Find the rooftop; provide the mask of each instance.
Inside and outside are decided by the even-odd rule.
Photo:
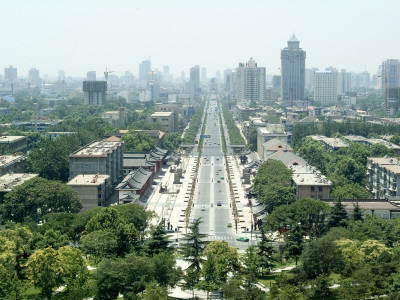
[[[80,174],[71,179],[68,183],[68,185],[77,186],[98,186],[104,184],[105,181],[109,179],[109,175],[95,174]]]
[[[0,143],[9,143],[17,141],[22,139],[26,139],[26,136],[0,136]]]
[[[173,114],[175,113],[173,112],[153,112],[155,113],[151,114],[151,117],[167,117],[172,115]]]
[[[5,166],[13,162],[16,162],[25,159],[25,157],[20,155],[2,155],[4,156],[0,156],[0,168]]]
[[[69,157],[90,156],[96,156],[105,157],[118,147],[122,145],[122,143],[117,141],[113,141],[104,140],[100,141],[93,142],[85,147],[78,150],[70,155]]]
[[[291,166],[290,168],[293,172],[292,181],[297,185],[302,185],[325,186],[331,186],[332,182],[325,177],[327,176],[322,175],[320,171],[318,171],[315,167],[308,165],[303,166],[297,165],[299,166]]]
[[[21,184],[29,180],[38,176],[38,174],[22,173],[13,173],[11,174],[6,174],[0,177],[0,191],[3,192],[7,192],[11,191],[12,188]]]

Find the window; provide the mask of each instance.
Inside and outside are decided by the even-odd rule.
[[[320,187],[322,186],[318,187],[318,191],[321,192],[322,192],[322,187]]]
[[[311,188],[311,192],[314,192],[315,191],[315,187],[313,185]]]

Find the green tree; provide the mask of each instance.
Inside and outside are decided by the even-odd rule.
[[[295,224],[290,230],[286,231],[284,237],[286,245],[285,246],[286,255],[291,258],[294,258],[297,267],[298,259],[302,253],[304,246],[304,236],[300,224]]]
[[[266,162],[262,163],[258,170],[258,172],[254,184],[254,188],[261,202],[265,204],[268,212],[270,213],[277,207],[283,204],[289,204],[295,201],[295,196],[294,190],[291,184],[292,173],[281,161],[273,160],[267,160]]]
[[[155,141],[146,133],[140,132],[130,132],[124,135],[123,135],[122,139],[124,143],[124,151],[131,152],[147,152],[151,150],[155,145]]]
[[[63,234],[59,231],[51,229],[48,229],[43,235],[39,232],[34,232],[30,240],[30,246],[32,250],[50,247],[57,249],[63,246],[65,246],[69,244],[69,239],[67,235]]]
[[[145,246],[145,250],[148,254],[152,256],[152,255],[171,250],[169,246],[169,239],[168,241],[169,236],[168,236],[164,227],[161,223],[160,224],[154,227],[151,232],[151,235],[147,241],[146,245]]]
[[[329,276],[333,272],[339,272],[342,267],[342,262],[340,252],[337,245],[330,239],[326,237],[319,238],[321,239],[314,240],[307,244],[302,254],[301,259],[303,263],[301,267],[308,280],[309,279],[315,279],[320,275],[324,275]]]
[[[33,173],[38,173],[40,176],[49,180],[59,180],[66,182],[69,176],[69,154],[78,148],[80,146],[72,142],[72,138],[58,138],[53,141],[49,140],[43,141],[40,146],[31,150],[28,155],[27,162],[28,170]]]
[[[217,277],[217,264],[214,257],[212,253],[209,252],[206,256],[206,258],[203,262],[201,272],[201,279],[198,285],[199,288],[207,292],[207,299],[209,299],[209,292],[215,290],[219,287],[220,283],[219,279]]]
[[[362,186],[358,183],[354,183],[348,182],[348,183],[341,185],[339,185],[335,186],[331,196],[334,199],[366,199],[370,198],[370,192],[363,186]]]
[[[201,240],[208,236],[205,234],[201,234],[199,230],[199,226],[202,222],[201,218],[199,218],[189,226],[189,233],[184,234],[183,242],[181,246],[180,250],[185,259],[189,264],[189,269],[193,269],[198,272],[200,272],[202,263],[203,263],[204,259],[202,258],[204,249],[207,243]]]
[[[363,219],[363,213],[361,208],[360,207],[358,201],[355,206],[354,204],[353,215],[352,213],[352,218],[354,221],[358,221]]]
[[[242,265],[241,273],[243,277],[243,283],[242,287],[246,292],[248,299],[263,299],[262,291],[254,285],[258,282],[257,278],[260,274],[260,259],[257,253],[257,247],[251,246],[246,249],[245,253],[241,258],[243,267]]]
[[[163,146],[165,149],[170,150],[176,150],[180,145],[182,141],[180,133],[176,132],[172,132],[174,133],[169,133],[164,137]]]
[[[258,250],[257,254],[258,254],[260,258],[260,262],[261,272],[263,275],[267,273],[267,274],[271,272],[273,267],[274,267],[274,260],[275,260],[273,256],[275,252],[275,250],[273,246],[272,245],[272,240],[270,240],[266,234],[263,226],[261,226],[261,239],[258,244]]]
[[[181,269],[176,267],[176,261],[173,253],[167,252],[161,252],[157,254],[154,254],[152,258],[152,262],[154,266],[154,270],[156,270],[154,274],[154,278],[160,286],[165,287],[173,287],[177,284],[180,279],[182,273]]]
[[[237,250],[234,248],[230,247],[226,241],[212,241],[205,247],[204,252],[208,261],[208,257],[213,256],[209,267],[215,266],[215,270],[213,272],[214,282],[219,286],[227,281],[229,273],[234,273],[238,271],[240,267],[239,256]]]
[[[41,289],[41,296],[45,297],[49,300],[52,298],[53,289],[59,286],[63,283],[61,274],[63,270],[58,259],[57,250],[50,248],[36,250],[29,258],[27,262],[27,267],[26,271],[29,278],[35,286]]]
[[[9,220],[17,222],[32,221],[37,222],[45,215],[49,213],[60,212],[66,212],[75,213],[79,212],[82,206],[76,192],[69,186],[60,182],[47,180],[39,177],[37,177],[27,181],[20,185],[13,188],[10,192],[5,195],[4,200],[0,205],[0,209],[3,221]]]
[[[95,293],[95,299],[102,300],[116,299],[120,293],[123,295],[124,299],[138,299],[138,294],[144,292],[148,284],[152,283],[154,279],[154,268],[150,258],[141,256],[139,256],[135,252],[127,254],[124,258],[117,258],[112,260],[108,259],[103,260],[94,276],[95,284],[96,288]]]
[[[248,141],[249,147],[251,151],[257,151],[257,128],[252,128],[254,129],[251,129],[249,134]]]
[[[87,255],[91,256],[97,264],[102,258],[108,258],[113,257],[116,255],[118,248],[118,239],[115,233],[108,231],[97,230],[99,231],[94,231],[82,236],[80,244],[82,251]]]
[[[68,296],[68,299],[75,300],[80,300],[84,297],[88,297],[90,291],[87,284],[89,277],[89,273],[81,251],[78,249],[71,247],[65,246],[60,248],[57,252],[58,259],[61,266],[61,274],[62,280],[66,285],[66,292]]]
[[[143,294],[142,300],[167,300],[169,295],[168,290],[164,287],[158,286],[157,283],[153,282],[154,283],[149,284]]]
[[[345,227],[347,224],[348,216],[344,206],[341,201],[341,199],[337,199],[334,205],[331,209],[329,219],[329,227]]]

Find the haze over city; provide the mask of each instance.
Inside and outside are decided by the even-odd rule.
[[[118,76],[129,70],[137,77],[139,62],[151,57],[153,69],[161,69],[165,65],[169,65],[173,76],[179,76],[183,70],[188,73],[190,67],[196,64],[206,68],[209,75],[214,76],[215,72],[237,67],[238,62],[243,62],[254,56],[260,66],[266,67],[267,74],[280,74],[280,52],[294,32],[300,41],[300,45],[307,53],[306,68],[333,66],[356,72],[368,71],[374,74],[383,60],[399,56],[400,42],[397,38],[400,26],[397,15],[400,10],[400,1],[382,1],[221,1],[76,1],[26,1],[3,1],[0,23],[2,30],[2,50],[0,69],[14,65],[22,76],[26,76],[29,69],[34,67],[54,78],[58,69],[63,69],[68,76],[84,77],[88,70],[95,70],[100,73],[107,67],[115,70]]]

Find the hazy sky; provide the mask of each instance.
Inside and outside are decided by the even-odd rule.
[[[279,74],[280,51],[294,32],[300,41],[300,45],[307,53],[306,68],[332,66],[358,72],[366,70],[375,73],[382,60],[389,58],[400,58],[400,0],[394,0],[242,0],[138,0],[0,0],[0,25],[1,31],[0,70],[9,65],[13,65],[18,68],[18,76],[27,76],[27,70],[32,67],[38,68],[42,75],[56,76],[58,68],[65,70],[67,76],[84,76],[88,70],[96,70],[98,75],[108,67],[121,76],[125,70],[138,75],[138,63],[150,56],[152,63],[152,68],[162,70],[163,65],[169,65],[172,74],[179,76],[182,70],[189,74],[189,68],[196,64],[207,67],[207,77],[214,76],[216,71],[234,67],[253,56],[260,66],[266,66],[268,74]]]

